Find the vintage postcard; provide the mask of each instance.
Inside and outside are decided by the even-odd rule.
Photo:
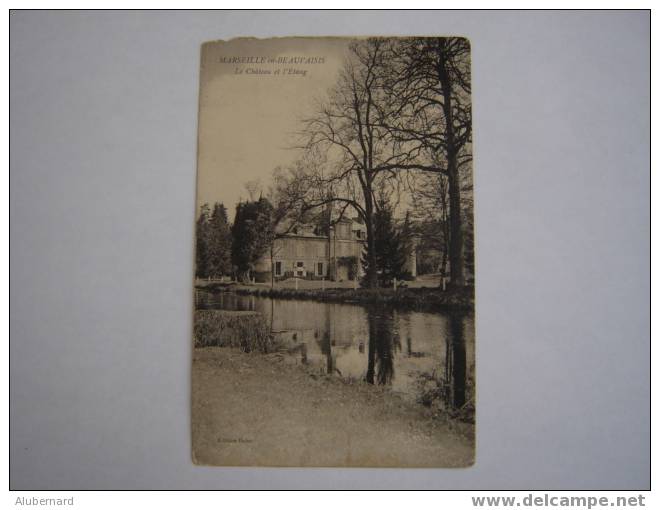
[[[475,366],[471,76],[470,43],[463,37],[431,37],[281,38],[264,40],[245,38],[207,43],[202,46],[199,109],[192,385],[192,458],[196,464],[226,466],[468,467],[475,459]]]

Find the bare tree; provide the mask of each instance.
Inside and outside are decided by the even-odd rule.
[[[385,197],[398,196],[402,181],[414,182],[418,173],[439,176],[441,200],[448,198],[443,210],[447,212],[450,276],[453,287],[465,285],[463,232],[464,226],[461,193],[461,176],[472,168],[469,43],[462,38],[413,38],[391,39],[373,38],[353,43],[350,48],[350,56],[327,100],[318,105],[315,114],[303,121],[305,164],[295,169],[291,185],[303,208],[311,208],[333,203],[355,210],[365,222],[367,233],[367,283],[370,288],[377,286],[375,259],[374,213]]]
[[[386,109],[380,115],[390,135],[407,149],[407,153],[415,155],[416,161],[406,161],[399,165],[399,169],[435,172],[446,176],[449,202],[449,256],[451,284],[456,288],[465,284],[464,264],[463,215],[461,200],[461,174],[471,169],[472,155],[471,104],[470,51],[469,42],[462,38],[402,38],[392,45],[384,76],[383,83],[390,101],[385,103]]]
[[[443,174],[431,173],[416,173],[408,182],[412,197],[413,217],[417,226],[416,230],[421,239],[419,249],[423,252],[430,250],[440,252],[440,260],[426,258],[427,263],[432,264],[432,270],[445,277],[446,273],[449,251],[449,202],[447,177]]]
[[[385,103],[388,99],[382,86],[382,71],[389,54],[389,42],[384,39],[371,39],[354,43],[350,47],[350,57],[346,62],[334,87],[330,92],[328,100],[319,105],[314,115],[303,120],[303,145],[306,155],[305,165],[295,169],[294,187],[303,208],[309,209],[331,203],[339,205],[341,216],[350,207],[364,220],[367,232],[367,267],[366,282],[368,287],[378,286],[375,258],[374,214],[379,206],[378,194],[386,194],[397,187],[400,176],[396,171],[400,163],[410,159],[410,155],[402,151],[402,146],[394,137],[390,136],[386,124],[380,116],[387,110]]]
[[[292,185],[295,180],[289,180],[292,174],[279,166],[273,170],[271,177],[271,183],[266,192],[266,197],[273,206],[272,221],[272,227],[273,235],[270,246],[271,287],[274,287],[275,280],[274,259],[277,254],[276,242],[294,231],[296,227],[305,221],[305,210],[300,205],[295,189]]]

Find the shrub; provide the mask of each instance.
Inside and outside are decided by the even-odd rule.
[[[236,312],[220,310],[197,310],[195,314],[194,327],[194,347],[201,347],[215,346],[220,347],[237,347],[246,352],[258,351],[263,352],[268,352],[273,344],[269,325],[260,313],[252,312]]]

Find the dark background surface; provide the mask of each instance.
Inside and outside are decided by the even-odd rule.
[[[159,12],[56,13],[24,11],[11,13],[10,304],[11,487],[15,489],[146,489],[293,488],[642,489],[649,487],[650,442],[649,363],[650,224],[649,15],[643,12],[499,12],[285,13]],[[473,47],[474,165],[476,231],[477,461],[473,468],[456,470],[338,469],[240,469],[195,467],[190,460],[189,387],[199,49],[203,41],[237,36],[314,35],[467,35]]]

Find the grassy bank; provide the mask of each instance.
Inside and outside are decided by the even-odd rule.
[[[346,383],[334,377],[310,373],[302,364],[291,364],[292,360],[279,354],[256,355],[223,348],[208,347],[194,350],[192,389],[192,428],[193,456],[196,464],[248,466],[323,466],[466,467],[474,461],[474,426],[446,419],[436,415],[432,409],[406,402],[386,388],[360,382]]]
[[[244,295],[252,295],[282,299],[301,300],[313,300],[325,302],[392,305],[402,308],[424,311],[426,310],[451,309],[472,310],[474,305],[473,288],[467,288],[456,291],[444,291],[432,288],[368,289],[349,289],[343,288],[321,289],[303,289],[273,288],[252,286],[230,285],[218,283],[204,286],[204,290],[211,292],[232,292]]]
[[[194,347],[238,347],[244,352],[268,352],[272,348],[273,342],[269,325],[265,320],[262,315],[255,312],[241,312],[218,310],[196,310],[194,320]]]

